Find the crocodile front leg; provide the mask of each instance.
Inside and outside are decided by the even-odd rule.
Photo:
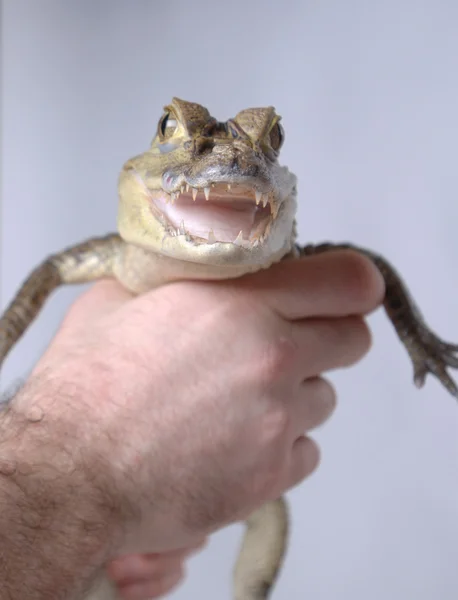
[[[36,317],[52,292],[58,287],[65,284],[85,283],[113,276],[113,265],[123,241],[117,234],[111,234],[104,237],[92,239],[64,250],[56,255],[51,256],[39,265],[28,277],[0,319],[0,367],[7,355]]]
[[[458,346],[441,340],[428,326],[413,299],[406,285],[394,268],[386,259],[367,249],[348,243],[324,243],[317,245],[308,245],[302,248],[298,247],[300,255],[304,256],[343,249],[349,249],[360,253],[371,259],[381,272],[385,282],[386,290],[384,301],[384,308],[400,339],[407,351],[413,364],[415,385],[420,388],[424,385],[428,372],[437,377],[447,390],[454,396],[458,398],[458,387],[447,371],[447,367],[458,368]]]

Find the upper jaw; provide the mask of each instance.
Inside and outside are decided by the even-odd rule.
[[[203,198],[207,201],[230,200],[234,202],[241,201],[252,200],[257,207],[270,208],[273,219],[277,217],[280,203],[274,191],[266,189],[266,185],[262,191],[259,186],[250,185],[244,182],[213,182],[203,186],[196,186],[186,182],[180,182],[179,186],[175,185],[171,186],[165,181],[162,190],[166,203],[174,204],[180,197],[180,195],[184,194],[195,201]],[[157,192],[155,189],[150,192]]]

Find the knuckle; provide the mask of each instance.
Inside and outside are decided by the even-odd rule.
[[[263,445],[269,445],[273,443],[278,444],[278,442],[283,440],[290,430],[291,424],[291,416],[285,405],[278,402],[272,407],[267,412],[261,420],[260,425],[260,437]]]
[[[281,336],[265,344],[264,348],[259,357],[256,371],[256,376],[261,379],[261,384],[270,384],[276,382],[292,371],[298,360],[299,354],[299,346],[291,337]]]

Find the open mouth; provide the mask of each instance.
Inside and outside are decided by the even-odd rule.
[[[150,192],[153,212],[166,227],[168,233],[173,236],[185,235],[194,242],[208,244],[223,242],[250,247],[262,243],[268,234],[272,223],[278,212],[278,204],[272,194],[266,194],[245,185],[218,183],[204,188],[192,188],[184,185],[179,192],[168,193],[162,190]]]

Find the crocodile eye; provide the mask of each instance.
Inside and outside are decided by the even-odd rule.
[[[228,123],[227,125],[227,129],[232,138],[237,139],[239,136],[239,134],[237,130],[232,124]]]
[[[272,128],[269,134],[269,141],[271,146],[274,151],[278,151],[282,145],[284,141],[284,137],[285,137],[283,128],[280,123],[276,123]]]
[[[177,127],[177,121],[175,117],[170,113],[164,114],[159,123],[159,131],[162,138],[166,139],[172,135],[176,131]]]

